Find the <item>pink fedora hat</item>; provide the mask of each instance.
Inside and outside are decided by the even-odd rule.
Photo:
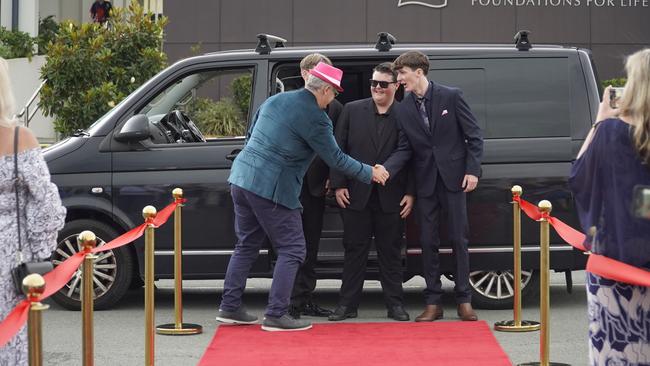
[[[315,76],[320,79],[332,85],[338,92],[343,92],[343,89],[340,85],[343,73],[342,70],[323,62],[319,62],[314,68],[309,71],[310,74]]]

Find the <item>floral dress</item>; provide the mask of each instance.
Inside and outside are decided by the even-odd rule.
[[[66,211],[62,205],[57,188],[50,180],[50,175],[39,148],[18,152],[19,199],[21,220],[21,239],[25,261],[36,261],[48,258],[56,247],[57,232],[63,227]],[[0,321],[4,320],[11,311],[25,297],[15,292],[10,271],[17,265],[18,237],[17,217],[14,187],[14,155],[0,156]],[[28,364],[28,360],[26,326],[0,350],[0,366],[20,366]]]
[[[638,185],[650,185],[650,166],[642,163],[632,144],[630,125],[618,119],[609,119],[600,122],[594,134],[591,144],[580,158],[573,165],[569,183],[575,199],[577,210],[583,230],[587,235],[586,246],[593,252],[644,269],[650,269],[650,221],[636,217],[632,213],[633,188]],[[626,365],[650,365],[650,288],[632,285],[607,279],[587,272],[587,287],[590,365]]]

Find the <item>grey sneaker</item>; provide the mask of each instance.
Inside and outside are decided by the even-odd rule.
[[[295,319],[288,314],[286,314],[281,317],[275,317],[265,316],[263,320],[262,326],[262,330],[269,331],[299,331],[306,330],[312,328],[312,324],[306,320],[300,319]]]
[[[216,320],[223,323],[232,324],[253,324],[257,323],[258,319],[257,317],[246,312],[246,311],[242,306],[236,311],[232,312],[219,309]]]

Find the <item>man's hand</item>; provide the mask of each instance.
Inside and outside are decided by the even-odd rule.
[[[403,220],[404,219],[411,213],[414,203],[415,199],[414,196],[410,195],[405,195],[401,201],[399,205],[403,208],[400,212],[400,216]]]
[[[477,186],[478,182],[478,177],[468,174],[466,175],[465,175],[462,183],[462,187],[464,190],[464,192],[470,192],[474,190]]]
[[[336,189],[335,194],[336,200],[338,204],[341,208],[346,208],[350,203],[349,198],[350,198],[348,189],[346,188],[338,188],[340,189]]]
[[[377,164],[372,169],[372,181],[380,184],[385,185],[385,183],[388,179],[390,175],[389,174],[387,170],[381,165]]]

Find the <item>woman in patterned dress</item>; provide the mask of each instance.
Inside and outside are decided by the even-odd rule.
[[[629,56],[626,62],[627,81],[619,109],[610,108],[609,86],[605,91],[598,113],[597,122],[588,135],[573,166],[569,183],[574,194],[582,227],[587,236],[587,244],[591,251],[644,269],[650,269],[650,219],[635,217],[632,208],[634,186],[640,185],[650,186],[650,49],[645,49]],[[650,288],[626,284],[587,273],[587,294],[588,300],[590,365],[650,365]]]
[[[39,261],[49,257],[56,246],[57,233],[63,226],[66,212],[61,203],[57,188],[50,180],[50,176],[36,139],[28,129],[17,127],[12,118],[14,111],[14,100],[10,87],[7,62],[0,57],[0,321],[4,320],[10,312],[25,297],[16,293],[11,276],[11,270],[17,265],[18,249],[18,234],[21,238],[24,261]],[[19,333],[5,345],[0,348],[0,366],[20,366],[28,364],[28,346],[25,326]],[[15,128],[19,132],[17,157],[18,161],[19,193],[19,213],[16,212],[16,198],[14,188],[14,138]],[[17,214],[20,214],[20,233],[18,233]]]

